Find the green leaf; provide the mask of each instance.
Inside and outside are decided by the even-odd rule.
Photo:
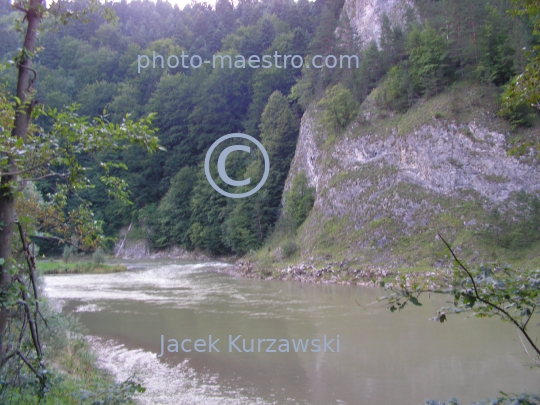
[[[463,297],[463,301],[464,305],[468,306],[473,307],[476,301],[476,298],[472,296],[468,295],[464,295]]]

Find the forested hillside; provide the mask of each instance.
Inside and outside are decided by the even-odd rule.
[[[174,245],[215,254],[243,254],[261,247],[278,225],[281,235],[293,235],[308,216],[315,197],[305,178],[291,183],[284,201],[283,191],[295,150],[302,117],[306,109],[314,108],[327,147],[331,147],[348,128],[360,125],[372,114],[396,117],[407,116],[430,100],[453,91],[449,109],[464,108],[463,87],[477,87],[485,96],[483,103],[490,104],[491,122],[500,126],[517,153],[523,153],[538,137],[538,111],[525,103],[511,105],[499,119],[504,87],[525,69],[536,39],[528,16],[511,16],[512,2],[501,0],[454,0],[401,2],[398,13],[389,0],[388,11],[375,13],[377,29],[365,35],[357,21],[350,21],[352,3],[341,0],[293,0],[238,1],[218,0],[215,7],[195,2],[181,10],[164,1],[122,1],[109,4],[118,17],[117,25],[106,22],[96,13],[88,21],[50,28],[40,34],[36,62],[38,101],[57,110],[77,102],[79,115],[95,116],[104,114],[108,120],[119,123],[127,113],[134,119],[155,111],[159,140],[166,149],[147,156],[141,147],[106,157],[122,165],[110,170],[127,181],[133,205],[117,202],[96,181],[96,187],[82,192],[109,236],[117,236],[119,229],[133,223],[132,238],[148,238],[154,249]],[[271,164],[269,180],[259,192],[247,199],[230,199],[219,194],[207,183],[202,162],[210,145],[221,136],[236,131],[258,137],[269,153]],[[213,55],[300,55],[309,60],[312,55],[360,55],[360,67],[351,69],[249,68],[216,69],[204,64],[199,68],[138,68],[138,55],[179,55],[183,52],[211,59]],[[2,0],[0,24],[0,54],[5,62],[15,56],[22,40],[14,29],[20,15]],[[228,158],[228,174],[233,178],[260,178],[263,169],[257,157],[239,153]],[[525,230],[506,244],[539,239],[538,227]],[[536,196],[525,196],[526,201],[534,221],[540,221]],[[59,185],[49,180],[37,183],[44,198]],[[17,70],[8,67],[0,72],[13,90]],[[99,176],[97,159],[89,178]],[[292,241],[286,249],[292,256],[297,248]],[[50,124],[43,116],[38,123],[45,128]],[[85,2],[78,0],[72,6],[82,8]]]

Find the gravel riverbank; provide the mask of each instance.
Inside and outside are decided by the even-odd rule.
[[[330,263],[320,266],[312,264],[301,263],[290,265],[279,270],[262,272],[258,269],[257,265],[246,259],[239,259],[231,266],[216,271],[238,277],[271,280],[307,282],[307,283],[373,286],[380,286],[382,282],[388,285],[400,280],[405,275],[406,284],[410,285],[412,281],[427,280],[437,276],[443,281],[448,280],[451,275],[449,269],[439,269],[432,271],[415,271],[393,270],[370,267],[361,269],[350,266],[344,262],[338,263]]]

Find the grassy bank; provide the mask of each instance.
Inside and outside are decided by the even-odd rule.
[[[70,262],[66,263],[60,260],[54,261],[37,261],[37,269],[43,274],[100,274],[120,272],[127,270],[126,266],[119,265],[97,264],[88,261],[74,262]]]
[[[0,403],[8,405],[83,405],[98,404],[116,405],[133,403],[133,395],[144,390],[136,381],[130,380],[120,383],[115,383],[113,376],[106,371],[99,368],[97,364],[97,358],[85,336],[86,331],[74,317],[58,313],[51,309],[47,300],[42,300],[42,310],[48,326],[45,326],[42,319],[38,319],[40,326],[40,334],[44,350],[42,360],[46,377],[46,388],[42,390],[35,376],[20,359],[14,358],[0,370]],[[25,357],[31,359],[35,357],[34,351],[27,336],[21,347]]]

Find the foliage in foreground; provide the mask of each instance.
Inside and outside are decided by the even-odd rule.
[[[480,401],[471,403],[471,405],[536,405],[540,403],[540,396],[531,394],[508,394],[502,393],[501,392],[502,396],[495,398],[490,398],[484,401]],[[428,400],[424,401],[423,405],[459,405],[459,400],[452,398],[444,402],[436,400]]]
[[[45,302],[40,296],[40,288],[30,236],[53,239],[71,245],[63,250],[66,265],[74,249],[94,249],[103,245],[102,222],[94,219],[90,202],[81,197],[80,192],[95,187],[88,175],[89,161],[95,160],[101,171],[99,180],[109,196],[127,202],[128,196],[127,183],[115,175],[115,171],[127,168],[126,164],[108,161],[102,153],[124,152],[132,145],[138,145],[150,153],[161,148],[151,126],[154,114],[133,122],[127,113],[121,123],[111,123],[103,116],[90,119],[78,115],[76,103],[60,111],[55,108],[43,108],[37,99],[34,85],[38,76],[31,63],[39,49],[36,45],[40,23],[45,14],[54,16],[57,22],[65,24],[71,18],[85,19],[88,12],[96,12],[101,6],[98,0],[90,0],[87,8],[75,11],[66,8],[59,2],[46,3],[42,0],[16,2],[13,7],[23,13],[22,23],[27,25],[20,30],[24,35],[23,45],[14,61],[18,72],[16,93],[12,96],[5,88],[6,84],[0,85],[0,217],[0,349],[1,394],[6,396],[2,403],[41,403],[52,391],[57,379],[53,369],[56,360],[50,357],[52,341],[46,335],[52,331],[43,308]],[[47,179],[54,181],[47,199],[29,197],[40,193],[23,193],[29,185]],[[125,402],[133,387],[129,384],[118,394],[105,395],[103,401],[93,401],[97,404]],[[74,387],[67,385],[65,390],[61,390],[72,402]],[[111,12],[107,8],[102,14],[112,21]],[[46,124],[39,126],[33,123],[40,117]],[[81,361],[85,359],[69,355],[72,360]],[[66,333],[66,329],[58,329],[56,335]],[[91,366],[90,361],[84,372],[88,372]]]
[[[458,258],[450,246],[443,238],[439,236],[449,251],[456,265],[452,279],[447,279],[442,276],[436,276],[421,283],[408,283],[404,275],[396,284],[383,285],[393,293],[380,299],[386,302],[391,312],[399,311],[410,303],[416,306],[421,306],[420,296],[425,293],[439,293],[454,296],[453,306],[442,307],[431,320],[443,323],[448,320],[448,315],[472,311],[474,316],[481,318],[487,318],[498,316],[502,321],[511,323],[516,327],[524,350],[537,367],[540,367],[540,349],[529,328],[531,320],[535,313],[540,313],[540,270],[528,271],[515,270],[505,266],[490,268],[482,265],[477,271],[470,271]],[[518,395],[502,393],[502,397],[474,403],[474,405],[511,405],[515,404],[532,405],[540,403],[540,396],[526,393]],[[425,400],[424,405],[459,405],[458,401],[452,398],[445,403],[434,400]]]
[[[536,365],[540,366],[540,348],[534,340],[529,329],[531,319],[535,313],[540,313],[540,270],[517,270],[504,266],[493,268],[482,266],[475,272],[468,269],[457,257],[447,242],[441,238],[452,255],[456,265],[453,278],[449,280],[436,276],[422,283],[407,284],[405,276],[396,285],[390,284],[387,288],[393,293],[383,298],[392,312],[400,310],[410,303],[417,306],[421,305],[419,298],[425,292],[446,294],[454,296],[453,306],[441,308],[432,320],[444,323],[449,315],[472,311],[474,316],[481,318],[488,318],[497,316],[505,322],[510,322],[519,330],[524,349]]]
[[[78,321],[70,316],[56,313],[49,307],[47,301],[42,301],[43,306],[42,310],[48,326],[43,328],[41,338],[45,348],[43,361],[47,364],[55,364],[47,370],[47,388],[44,392],[40,390],[39,382],[31,371],[25,366],[20,358],[16,358],[0,370],[0,403],[7,404],[86,405],[115,405],[132,403],[133,394],[145,391],[137,381],[132,378],[120,383],[115,383],[110,375],[96,366],[96,358],[91,349],[90,344],[84,337],[84,331]],[[22,342],[21,349],[27,357],[32,358],[32,345],[28,336]],[[13,332],[23,324],[13,324]]]

